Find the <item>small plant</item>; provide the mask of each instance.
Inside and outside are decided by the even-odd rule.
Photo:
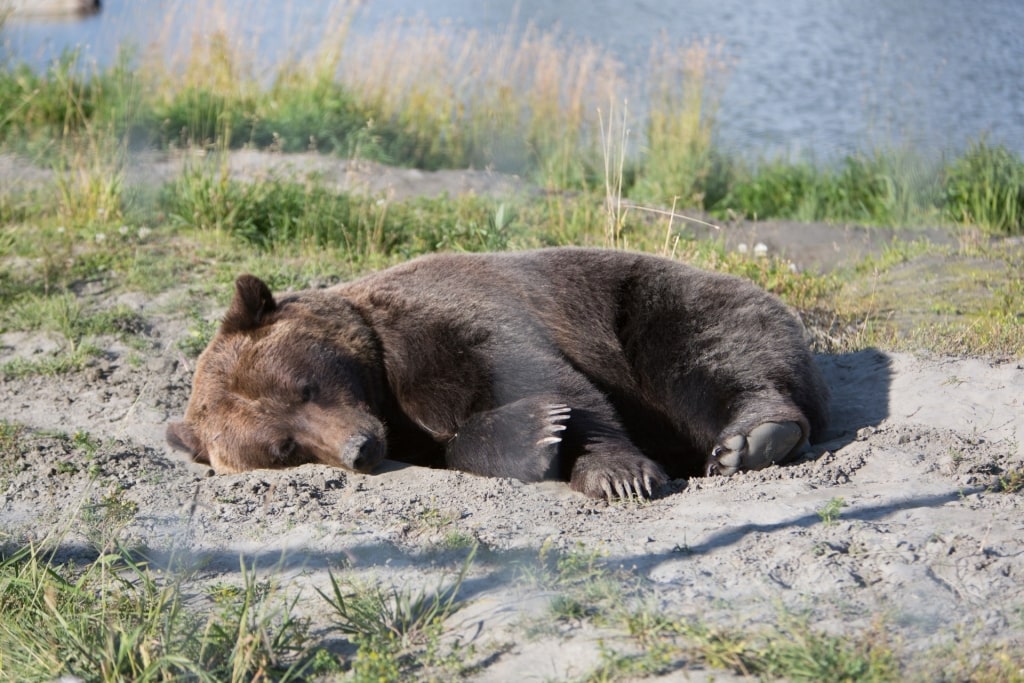
[[[775,680],[814,681],[900,681],[895,653],[885,643],[879,630],[875,628],[858,635],[833,636],[810,628],[805,619],[786,617],[781,625],[750,634],[728,631],[698,623],[680,623],[678,633],[683,641],[682,648],[689,660],[703,662],[711,668],[724,669],[741,675]]]
[[[316,589],[336,613],[335,629],[362,642],[397,641],[404,647],[421,642],[436,627],[464,605],[457,596],[475,555],[475,547],[467,557],[454,581],[446,587],[439,586],[434,590],[383,589],[379,586],[366,589],[344,584],[333,572],[329,573],[331,594]]]
[[[826,526],[830,526],[836,523],[840,516],[842,508],[847,506],[846,501],[841,497],[835,497],[830,500],[821,508],[817,510],[817,513]]]
[[[218,329],[218,323],[195,315],[191,317],[191,322],[187,336],[180,338],[176,343],[177,348],[189,357],[194,358],[198,357],[209,344]]]
[[[0,364],[0,377],[15,379],[33,375],[52,376],[81,371],[90,365],[93,360],[102,354],[101,350],[92,344],[82,343],[72,350],[37,360],[18,357]]]
[[[1017,468],[1005,472],[998,477],[998,482],[992,487],[992,491],[1006,493],[1018,493],[1024,491],[1024,468]]]
[[[114,487],[105,494],[98,502],[85,506],[82,511],[82,519],[85,535],[97,550],[103,553],[109,552],[118,545],[118,537],[122,530],[132,523],[138,511],[138,504],[125,498],[121,489]]]
[[[75,432],[71,438],[71,442],[74,447],[84,452],[87,459],[92,459],[100,448],[101,442],[84,430],[80,430]]]
[[[622,680],[630,680],[666,674],[674,668],[677,651],[669,643],[659,642],[635,654],[627,654],[615,651],[600,641],[599,646],[600,661],[594,669],[578,680],[582,683],[605,683]]]
[[[10,452],[16,449],[25,430],[23,425],[5,420],[0,420],[0,449],[5,455]]]
[[[359,648],[351,666],[355,681],[403,680],[414,670],[424,667],[457,672],[463,665],[458,641],[447,648],[440,643],[445,621],[465,604],[458,595],[475,555],[475,547],[468,555],[455,579],[447,586],[439,586],[433,590],[385,589],[380,586],[360,586],[344,583],[330,571],[331,593],[317,590],[335,612],[334,629],[346,635]]]

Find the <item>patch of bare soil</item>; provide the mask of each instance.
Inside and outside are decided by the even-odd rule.
[[[915,668],[926,666],[929,651],[965,637],[1024,646],[1024,494],[997,491],[999,478],[1024,466],[1024,367],[1021,362],[863,352],[819,357],[834,394],[830,434],[809,456],[795,464],[732,477],[670,482],[658,499],[646,504],[586,500],[558,482],[534,485],[390,463],[372,476],[318,466],[216,477],[169,451],[162,436],[167,421],[184,413],[193,366],[174,345],[188,330],[185,318],[165,312],[168,295],[155,299],[128,294],[108,303],[130,305],[145,322],[143,351],[109,339],[102,358],[80,374],[0,381],[1,418],[31,427],[31,446],[19,462],[4,463],[0,476],[0,541],[9,544],[60,532],[65,556],[90,556],[98,530],[80,522],[87,506],[117,499],[136,504],[122,537],[160,557],[195,560],[210,581],[238,579],[239,555],[278,572],[316,623],[327,621],[329,609],[312,588],[327,589],[327,569],[346,565],[353,573],[388,583],[432,586],[459,561],[444,550],[456,539],[475,539],[483,547],[463,589],[472,602],[449,625],[464,638],[496,653],[476,675],[478,681],[541,680],[581,675],[596,665],[601,642],[613,644],[625,634],[572,626],[532,636],[523,623],[544,613],[551,594],[518,581],[515,563],[536,561],[541,548],[594,548],[650,589],[663,613],[740,627],[777,623],[781,613],[807,613],[813,626],[835,633],[858,633],[881,620]],[[16,355],[48,354],[53,344],[42,335],[0,334],[0,363]],[[778,228],[780,245],[802,244],[805,232]],[[46,434],[91,434],[91,442]],[[695,681],[710,672],[690,671]]]

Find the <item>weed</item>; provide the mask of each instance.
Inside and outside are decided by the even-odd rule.
[[[123,529],[132,523],[138,511],[138,504],[124,497],[124,491],[115,485],[95,503],[84,506],[82,510],[83,531],[90,542],[101,553],[108,553],[117,546],[117,539]]]
[[[777,636],[768,638],[757,656],[757,672],[772,678],[783,678],[796,681],[894,681],[899,679],[895,655],[890,648],[880,641],[880,634],[871,631],[859,637],[834,636],[810,629],[805,621],[796,620],[783,626]]]
[[[475,555],[476,547],[468,554],[456,578],[446,586],[439,586],[432,591],[364,586],[343,583],[333,572],[329,573],[331,592],[318,591],[335,612],[334,629],[346,635],[359,648],[351,666],[356,681],[400,680],[417,668],[440,669],[452,673],[461,670],[463,657],[458,641],[447,648],[441,644],[445,620],[465,605],[458,595]]]
[[[191,318],[191,323],[189,327],[187,336],[177,339],[176,347],[189,357],[194,358],[198,357],[209,344],[220,326],[217,322],[204,319],[195,314]]]
[[[16,379],[33,375],[52,376],[82,371],[103,353],[98,347],[87,343],[82,343],[72,350],[39,359],[29,359],[18,357],[0,364],[0,376],[9,379]]]
[[[605,190],[604,207],[605,219],[604,246],[614,248],[624,246],[621,241],[626,215],[626,209],[623,204],[624,169],[627,152],[628,124],[628,102],[624,102],[622,115],[618,127],[614,117],[614,106],[609,107],[609,120],[606,129],[604,120],[599,109],[599,117],[604,165],[604,180]]]
[[[646,135],[647,150],[638,173],[635,197],[662,205],[669,204],[673,198],[679,198],[684,207],[697,206],[703,208],[714,164],[712,142],[717,106],[717,81],[727,69],[721,47],[704,42],[680,49],[664,41],[653,45],[649,61],[651,90],[647,100],[650,110],[647,120]]]
[[[668,643],[658,643],[637,653],[624,653],[613,650],[603,642],[599,642],[599,662],[596,667],[578,680],[587,683],[603,683],[621,680],[632,680],[639,678],[662,675],[671,671],[676,663],[673,649]]]
[[[1024,468],[1017,468],[1006,471],[999,476],[996,484],[991,487],[994,492],[1011,493],[1018,493],[1024,490]]]
[[[72,445],[83,452],[87,459],[92,459],[100,448],[101,442],[97,439],[93,437],[87,432],[83,430],[80,430],[75,432],[71,439]]]
[[[550,542],[545,542],[541,547],[537,564],[522,565],[519,570],[519,580],[531,587],[557,592],[550,603],[550,614],[561,621],[579,622],[585,620],[604,622],[614,617],[623,610],[627,596],[637,590],[633,578],[625,573],[607,568],[602,551],[578,545],[564,552],[556,552]]]
[[[834,497],[827,502],[823,507],[817,510],[817,513],[826,526],[830,526],[836,523],[840,516],[842,508],[847,506],[846,501],[841,497]]]
[[[885,644],[881,634],[876,628],[858,635],[834,636],[812,629],[803,618],[788,617],[779,626],[748,634],[715,628],[699,623],[680,623],[676,629],[683,642],[683,649],[690,661],[704,662],[709,667],[727,670],[744,676],[799,681],[899,681],[899,672],[894,651]]]
[[[4,454],[16,450],[25,431],[25,426],[18,423],[10,422],[6,420],[0,420],[0,449]]]
[[[335,628],[343,634],[372,641],[383,640],[396,640],[405,646],[421,642],[432,628],[440,624],[464,605],[457,596],[475,555],[475,548],[468,555],[454,581],[446,587],[438,587],[432,591],[422,589],[417,592],[394,588],[387,590],[379,586],[367,590],[345,585],[334,573],[330,571],[331,594],[318,591],[336,613]]]

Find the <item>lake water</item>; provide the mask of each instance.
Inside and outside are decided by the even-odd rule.
[[[438,0],[366,0],[354,28],[357,33],[400,17],[425,16],[428,20],[494,33],[528,22],[596,43],[615,54],[626,66],[634,80],[642,80],[650,44],[662,33],[683,44],[705,37],[722,41],[732,66],[721,97],[720,136],[724,146],[754,155],[783,153],[824,158],[873,147],[910,146],[927,154],[957,149],[981,135],[1024,154],[1024,2],[1017,0],[636,0]],[[107,65],[124,40],[142,46],[183,29],[174,19],[213,5],[232,16],[235,29],[257,35],[264,56],[293,54],[305,36],[321,27],[334,0],[286,0],[277,3],[235,0],[104,0],[104,11],[89,19],[41,22],[9,21],[0,30],[0,50],[9,59],[43,65],[68,47],[81,46],[87,58]]]

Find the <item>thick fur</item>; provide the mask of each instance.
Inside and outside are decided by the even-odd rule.
[[[265,284],[251,275],[238,278],[235,297],[220,330],[198,362],[185,421],[168,427],[168,441],[222,472],[318,461],[368,472],[382,457],[528,481],[559,478],[591,496],[644,494],[667,478],[702,475],[710,454],[730,438],[767,422],[799,424],[806,442],[825,428],[828,392],[805,341],[801,324],[780,301],[743,279],[698,270],[669,259],[619,251],[563,248],[516,253],[430,255],[330,289],[302,291],[275,300]]]

